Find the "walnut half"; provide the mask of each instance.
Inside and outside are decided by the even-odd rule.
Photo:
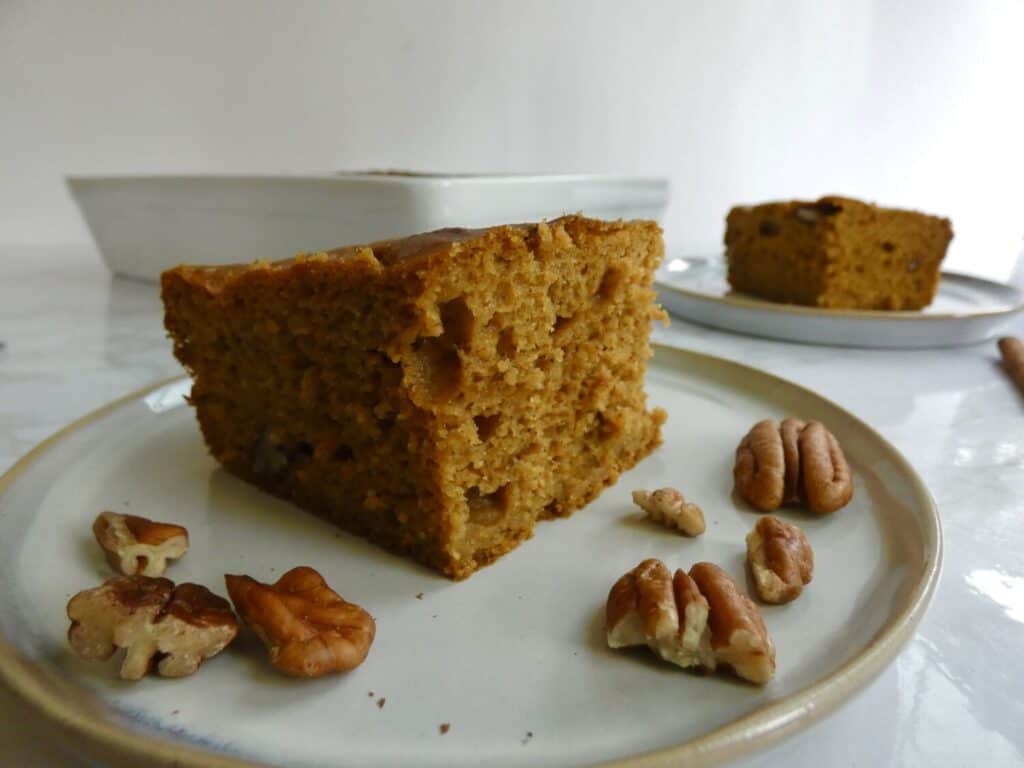
[[[703,511],[699,506],[686,500],[681,492],[674,488],[667,487],[653,491],[639,490],[632,491],[632,500],[645,511],[651,519],[668,527],[677,529],[686,535],[693,537],[704,533],[706,526]]]
[[[230,597],[240,615],[268,647],[271,665],[292,676],[311,678],[352,669],[366,658],[375,635],[375,622],[367,612],[357,605],[346,601],[329,587],[318,572],[308,567],[297,567],[287,572],[273,585],[263,584],[245,575],[226,575],[225,579]]]
[[[771,515],[759,519],[746,538],[747,558],[758,596],[766,603],[780,604],[792,601],[802,593],[803,587],[812,581],[814,562],[813,551],[805,535],[799,527],[782,521]]]
[[[844,454],[834,435],[820,422],[788,418],[780,425],[770,420],[758,421],[737,447],[734,474],[736,489],[745,500],[760,511],[771,513],[785,503],[804,503],[817,514],[831,513],[846,505],[853,496],[852,474]]]
[[[103,549],[110,564],[117,572],[129,576],[137,574],[150,577],[158,577],[164,575],[168,560],[178,559],[186,553],[189,543],[187,529],[178,525],[153,521],[133,515],[124,515],[106,510],[98,516],[91,527],[97,540]]]
[[[120,648],[126,651],[119,674],[124,679],[139,680],[154,667],[162,677],[181,677],[194,673],[203,661],[217,654],[237,636],[238,624],[228,602],[198,584],[185,583],[175,587],[171,580],[137,575],[112,577],[98,587],[80,592],[69,600],[67,611],[71,624],[68,635],[70,645],[80,657],[91,660],[107,660]]]

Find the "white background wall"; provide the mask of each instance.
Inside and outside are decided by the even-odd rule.
[[[1005,277],[1024,243],[1024,3],[1016,0],[883,0],[583,2],[455,0],[364,2],[44,2],[0,0],[0,242],[85,243],[90,237],[62,184],[63,174],[99,172],[325,170],[387,167],[447,171],[617,172],[670,175],[675,190],[664,228],[673,249],[714,249],[722,234],[724,214],[733,203],[837,192],[950,215],[957,233],[948,265],[960,269]]]

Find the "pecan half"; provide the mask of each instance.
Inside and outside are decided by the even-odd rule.
[[[226,575],[225,579],[230,597],[240,615],[268,647],[270,663],[285,674],[309,678],[349,670],[357,666],[366,658],[375,635],[375,622],[367,612],[357,605],[346,601],[329,587],[318,572],[308,567],[297,567],[287,572],[273,585],[263,584],[245,575]]]
[[[849,466],[837,440],[820,422],[812,421],[800,432],[799,447],[803,497],[810,509],[819,514],[831,513],[845,506],[852,499],[853,489],[852,478]]]
[[[778,425],[772,420],[764,420],[756,424],[742,440],[736,451],[734,470],[735,485],[743,498],[760,511],[774,511],[784,502],[785,455]]]
[[[853,487],[851,471],[838,441],[820,422],[787,418],[781,425],[769,420],[758,422],[743,439],[737,449],[734,476],[737,492],[759,511],[772,512],[785,503],[803,503],[818,514],[831,513],[846,505],[852,497]]]
[[[769,515],[759,519],[746,538],[747,558],[758,596],[766,603],[780,604],[792,601],[802,593],[803,587],[812,581],[814,561],[813,551],[803,531],[797,526],[784,522],[773,516]]]
[[[775,669],[775,650],[757,606],[742,592],[724,570],[712,563],[702,562],[691,567],[690,576],[708,603],[711,647],[717,661],[729,667],[740,677],[756,684],[766,684],[773,678]]]
[[[162,576],[166,569],[168,560],[178,559],[186,553],[189,543],[187,530],[182,526],[154,521],[133,515],[124,515],[105,510],[95,519],[92,529],[97,541],[103,549],[112,568],[124,575]]]
[[[137,575],[113,577],[97,588],[79,592],[68,602],[67,613],[71,621],[68,637],[73,650],[84,659],[107,660],[120,648],[126,651],[119,674],[124,679],[139,680],[155,667],[160,676],[177,677],[189,675],[196,671],[202,662],[223,650],[237,636],[238,624],[228,602],[199,585],[187,583],[176,586],[168,579]]]
[[[667,527],[677,529],[688,536],[694,537],[703,533],[706,529],[704,514],[699,506],[686,500],[681,492],[674,488],[667,487],[653,491],[639,490],[632,491],[632,500],[646,512],[649,518]]]
[[[708,604],[690,577],[683,570],[677,570],[674,576],[659,559],[647,559],[620,578],[610,590],[606,606],[606,629],[609,648],[620,648],[645,645],[665,660],[684,668],[698,666],[715,669],[714,658],[710,652],[710,638],[707,627]]]

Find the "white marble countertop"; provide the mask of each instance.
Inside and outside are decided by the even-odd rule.
[[[939,590],[918,632],[893,665],[851,701],[803,733],[741,763],[745,766],[1003,766],[1024,764],[1024,400],[998,368],[995,343],[950,350],[902,351],[844,350],[774,342],[731,335],[674,320],[672,329],[656,331],[658,340],[741,361],[802,384],[843,405],[876,428],[905,454],[923,477],[938,503],[945,536],[945,558]],[[3,248],[0,257],[0,472],[58,428],[119,396],[180,371],[163,331],[156,286],[110,277],[93,252],[35,248]],[[80,765],[48,737],[45,724],[29,721],[9,693],[0,691],[0,765]],[[1024,321],[1014,331],[1024,336]]]

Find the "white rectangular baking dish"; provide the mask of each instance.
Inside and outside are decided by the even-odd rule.
[[[181,263],[222,264],[291,257],[294,253],[323,250],[454,226],[475,227],[550,219],[566,213],[581,212],[592,217],[660,220],[668,201],[668,179],[591,175],[527,175],[459,176],[376,173],[343,173],[322,175],[71,177],[67,180],[105,262],[117,274],[155,281],[163,270]]]

